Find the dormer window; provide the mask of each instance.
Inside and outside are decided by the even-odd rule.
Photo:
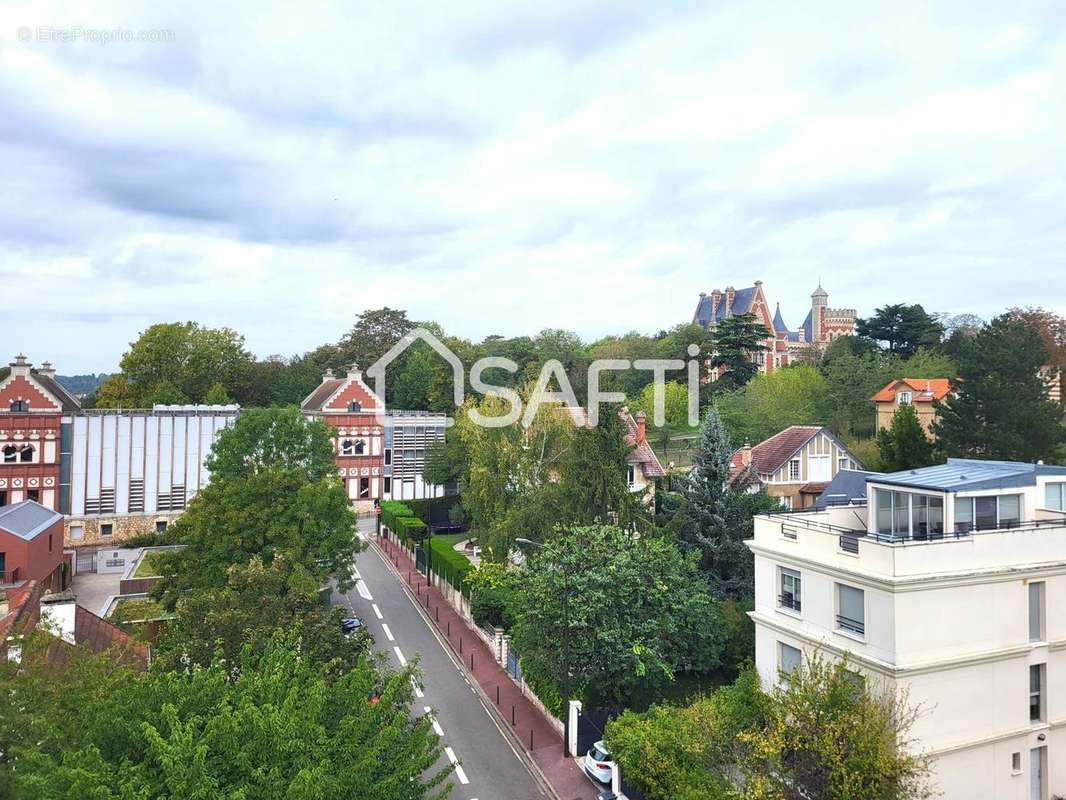
[[[10,411],[16,413],[24,413],[29,412],[29,401],[20,399],[10,402]]]
[[[361,411],[361,404],[357,401],[349,401],[347,408],[348,412],[352,413],[356,413]]]
[[[912,402],[912,392],[908,391],[902,391],[897,394],[897,401],[899,405],[910,405]]]

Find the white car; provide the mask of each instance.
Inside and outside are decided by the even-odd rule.
[[[584,766],[585,771],[595,780],[603,784],[611,784],[614,762],[610,759],[610,754],[603,740],[596,742],[586,755]]]

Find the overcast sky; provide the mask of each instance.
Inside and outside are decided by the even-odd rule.
[[[36,362],[51,358],[63,373],[112,370],[129,341],[153,322],[189,319],[237,328],[257,355],[297,353],[339,337],[362,309],[390,305],[474,339],[566,326],[587,338],[634,329],[650,333],[691,318],[699,292],[762,280],[768,296],[797,327],[820,276],[834,306],[855,307],[862,316],[886,302],[920,302],[929,310],[990,316],[1010,305],[1040,304],[1066,313],[1066,2],[895,2],[885,15],[857,2],[690,4],[662,2],[305,2],[232,8],[230,3],[4,3],[0,15],[0,360],[22,350]],[[37,26],[171,30],[170,41],[150,43],[40,41]]]

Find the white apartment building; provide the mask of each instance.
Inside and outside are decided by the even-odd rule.
[[[921,748],[933,756],[934,775],[944,798],[974,800],[1047,800],[1066,795],[1066,466],[952,459],[943,465],[896,473],[866,475],[865,498],[806,512],[757,516],[754,537],[748,544],[755,558],[756,661],[763,685],[771,686],[817,648],[830,657],[846,657],[869,682],[907,689],[910,703],[924,710],[913,732]]]

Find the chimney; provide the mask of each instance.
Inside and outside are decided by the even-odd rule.
[[[31,364],[27,360],[24,354],[21,353],[16,356],[14,361],[9,363],[11,376],[16,377],[28,377],[30,374]]]
[[[722,294],[720,290],[716,289],[711,291],[712,305],[712,309],[711,324],[713,325],[717,316],[717,312],[721,301]]]
[[[56,370],[49,361],[43,362],[38,370],[38,374],[42,375],[42,376],[55,379],[56,374]]]
[[[725,316],[732,316],[732,306],[736,292],[732,286],[728,286],[725,291],[725,298],[726,302],[725,309]]]
[[[322,382],[326,382],[335,378],[332,368],[327,368],[323,374],[322,378]]]
[[[362,379],[362,372],[357,364],[353,363],[353,364],[347,373],[347,377],[351,379]]]
[[[639,411],[636,415],[636,444],[643,444],[646,440],[646,413],[643,411]]]
[[[752,460],[752,449],[750,442],[746,441],[744,445],[740,450],[742,464],[746,466],[750,465]]]

